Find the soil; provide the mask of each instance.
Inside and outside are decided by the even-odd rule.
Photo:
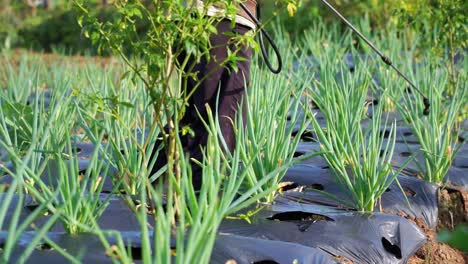
[[[425,232],[428,238],[428,242],[409,259],[408,264],[448,264],[456,263],[463,264],[468,262],[468,256],[446,244],[437,241],[437,233],[432,229],[426,228],[423,223],[423,221],[420,221],[419,225]]]
[[[99,66],[103,68],[106,68],[110,66],[116,66],[120,64],[118,60],[114,57],[87,56],[77,55],[73,55],[69,56],[52,53],[43,53],[30,51],[23,49],[14,49],[8,57],[10,63],[14,66],[18,66],[26,54],[29,61],[34,61],[33,59],[41,60],[41,65],[49,66],[56,64],[68,64],[73,63],[74,67],[78,66],[78,68],[83,67],[91,63]]]
[[[439,218],[438,225],[436,230],[428,228],[422,219],[413,219],[407,218],[411,220],[425,232],[428,238],[428,242],[409,259],[408,264],[427,264],[431,263],[436,264],[442,263],[447,264],[464,263],[468,263],[468,255],[461,252],[453,248],[447,244],[441,243],[437,241],[437,232],[443,229],[453,230],[455,226],[461,223],[466,223],[468,219],[468,212],[467,208],[468,196],[468,192],[462,190],[450,189],[444,189],[439,192]]]
[[[334,258],[338,263],[343,264],[353,264],[354,262],[346,258],[341,256],[336,256],[338,257],[334,257]]]
[[[453,230],[457,225],[468,221],[468,192],[458,189],[451,188],[439,191],[439,213],[437,230],[446,229]]]

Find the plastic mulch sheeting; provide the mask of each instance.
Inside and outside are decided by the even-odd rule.
[[[61,232],[47,232],[47,237],[56,243],[70,255],[78,259],[82,263],[113,263],[110,258],[106,254],[106,252],[101,242],[98,237],[90,234],[85,234],[72,236]],[[66,258],[55,250],[51,249],[51,246],[42,241],[33,251],[27,261],[28,264],[41,264],[45,263],[50,264],[56,264],[71,263]],[[13,251],[12,255],[9,260],[9,263],[18,263],[24,252],[35,236],[35,232],[24,232],[21,236]],[[6,232],[0,232],[0,245],[6,238]]]
[[[383,211],[389,211],[397,215],[402,213],[413,218],[422,218],[428,226],[433,227],[437,226],[438,204],[437,193],[438,187],[434,185],[413,177],[401,176],[398,178],[405,194],[400,189],[396,183],[393,183],[381,197]],[[339,207],[340,203],[314,190],[318,190],[326,192],[336,196],[346,201],[350,201],[346,196],[339,184],[334,181],[334,177],[329,169],[319,168],[315,166],[306,164],[300,164],[289,169],[283,179],[284,182],[290,182],[295,186],[303,186],[302,192],[293,191],[285,192],[285,198],[304,203],[316,203]],[[376,207],[376,212],[380,209]]]
[[[223,264],[230,260],[235,260],[237,264],[268,263],[296,263],[303,263],[326,264],[331,264],[338,263],[332,256],[318,249],[293,243],[255,238],[233,235],[219,235],[216,241],[211,259],[211,263],[216,263]]]
[[[468,147],[465,143],[461,143],[463,144],[460,149],[457,153],[453,162],[453,166],[450,168],[444,181],[455,187],[459,187],[468,192]]]
[[[344,257],[356,263],[405,263],[426,241],[426,237],[418,227],[406,219],[397,216],[377,213],[370,214],[352,213],[314,204],[304,204],[293,202],[281,198],[276,201],[274,205],[259,212],[251,220],[251,225],[243,220],[225,220],[219,229],[222,234],[230,234],[268,240],[289,242],[319,249],[337,257]]]

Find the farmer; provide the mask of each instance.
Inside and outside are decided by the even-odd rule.
[[[208,135],[202,120],[207,118],[206,105],[208,105],[213,112],[217,112],[221,130],[228,148],[232,152],[235,146],[235,138],[233,124],[241,102],[250,78],[250,62],[252,54],[251,48],[235,46],[227,42],[232,38],[224,33],[231,32],[242,36],[255,28],[255,24],[246,12],[240,6],[235,17],[236,23],[233,27],[231,22],[225,15],[224,10],[214,5],[208,7],[208,16],[226,17],[216,24],[217,34],[211,35],[210,42],[212,47],[209,61],[204,58],[193,68],[192,72],[197,74],[198,80],[204,80],[190,98],[188,104],[185,115],[182,120],[180,126],[189,126],[194,132],[193,136],[183,136],[182,141],[185,151],[189,153],[191,159],[202,161],[202,147],[206,146]],[[239,50],[235,55],[243,59],[236,62],[238,70],[234,71],[221,65],[228,55],[228,49],[232,51]],[[195,189],[199,190],[202,183],[201,175],[203,170],[198,166],[192,163],[193,183]],[[257,0],[248,0],[243,3],[252,14],[256,14]],[[189,93],[196,87],[197,81],[191,78],[188,81],[187,93]],[[158,160],[155,166],[157,170],[167,162],[163,154]],[[203,1],[198,1],[198,7],[203,9]]]

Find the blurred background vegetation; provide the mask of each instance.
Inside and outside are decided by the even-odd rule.
[[[19,47],[47,52],[56,51],[63,53],[85,53],[93,55],[97,53],[96,48],[92,46],[89,40],[83,36],[82,29],[78,26],[76,13],[70,0],[3,0],[0,4],[0,49],[9,49]],[[376,31],[385,30],[388,26],[413,27],[418,34],[431,39],[426,43],[447,42],[453,38],[457,48],[466,49],[467,39],[467,33],[466,16],[464,11],[468,9],[468,1],[458,0],[395,0],[391,1],[379,0],[329,0],[336,8],[352,21],[361,23],[363,17],[367,17],[371,29]],[[274,0],[262,1],[263,19],[268,22],[271,31],[278,23],[284,27],[292,39],[300,35],[315,21],[320,20],[326,23],[335,23],[345,30],[342,24],[320,0],[301,0],[302,4],[294,17],[289,17],[286,7],[276,6]],[[102,19],[112,19],[113,16],[118,15],[112,4],[112,0],[90,0],[95,6],[95,13]],[[146,25],[140,25],[143,33]],[[447,32],[443,33],[444,28],[454,32]]]

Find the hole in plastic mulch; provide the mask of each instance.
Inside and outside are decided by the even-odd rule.
[[[271,260],[260,260],[262,261],[256,261],[252,263],[254,264],[279,264],[278,262]]]
[[[414,135],[413,134],[413,133],[409,131],[405,132],[404,131],[403,136],[405,136],[406,137]]]
[[[142,260],[142,248],[140,247],[135,247],[131,246],[130,249],[131,255],[134,260]]]
[[[383,131],[382,132],[382,136],[386,139],[388,139],[390,136],[390,130],[385,130]]]
[[[317,190],[322,191],[324,190],[324,186],[322,184],[316,183],[315,184],[311,184],[309,187],[309,189],[313,189]]]
[[[403,187],[403,190],[406,196],[409,197],[414,197],[416,196],[416,192],[413,190],[407,187]],[[388,188],[384,191],[387,192],[393,192],[393,189],[389,188]],[[399,188],[397,191],[397,192],[401,192]]]
[[[26,205],[25,208],[31,212],[37,209],[39,206],[38,204],[32,204],[30,205]]]
[[[413,154],[410,152],[401,152],[399,155],[402,157],[409,157]]]
[[[465,142],[467,139],[462,136],[458,136],[458,142],[461,143],[465,143]]]
[[[52,246],[50,244],[46,243],[40,243],[42,244],[38,244],[36,248],[41,251],[49,251],[53,250]]]
[[[119,151],[122,156],[124,156],[124,157],[129,155],[133,153],[134,152],[130,152],[133,150],[127,150],[127,151],[124,149],[120,149],[120,151]],[[137,153],[139,153],[139,150],[134,151]]]
[[[388,240],[384,237],[382,237],[382,244],[385,250],[393,255],[398,259],[401,259],[402,257],[401,248],[396,245],[394,245]]]
[[[305,155],[305,153],[303,152],[297,151],[295,152],[294,153],[294,158],[300,157]]]
[[[380,150],[379,156],[382,158],[385,154],[385,150]]]
[[[369,99],[368,101],[367,99],[365,105],[368,106],[377,106],[379,103],[380,102],[376,99]]]
[[[323,215],[305,212],[299,211],[289,211],[291,212],[287,212],[279,213],[267,218],[268,220],[289,221],[314,221],[312,222],[321,221],[335,221],[331,218]]]
[[[320,109],[318,105],[312,101],[311,104],[311,108],[314,109],[319,110]]]
[[[74,147],[73,150],[74,153],[78,154],[82,152],[82,148],[76,147]]]
[[[317,142],[317,140],[314,134],[311,130],[306,130],[301,136],[301,141],[304,142]],[[297,135],[292,135],[295,136]]]
[[[70,152],[74,154],[80,154],[83,150],[83,149],[77,146],[72,146],[70,151],[69,147],[68,149],[67,147],[64,151],[67,155]]]
[[[38,204],[28,204],[30,205],[26,205],[25,207],[29,212],[33,212],[38,208],[39,208],[40,205]],[[51,215],[52,213],[52,212],[46,209],[45,209],[41,212],[43,215],[47,215],[47,214]]]
[[[406,196],[413,197],[416,195],[416,192],[413,190],[407,187],[403,187],[403,189],[405,193]]]
[[[315,119],[320,120],[325,120],[325,117],[323,115],[319,115],[315,117],[317,118]]]
[[[292,182],[283,182],[285,183],[281,184],[280,191],[283,192],[284,192],[298,188],[300,186],[296,183]]]

